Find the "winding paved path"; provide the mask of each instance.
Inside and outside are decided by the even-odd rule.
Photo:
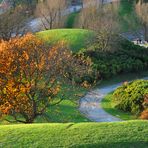
[[[101,106],[101,102],[102,100],[106,95],[114,90],[122,84],[123,83],[119,83],[114,85],[104,87],[102,88],[91,91],[82,98],[80,100],[80,104],[79,108],[80,112],[86,116],[86,117],[92,121],[99,122],[113,122],[120,121],[122,120],[118,118],[109,114],[103,110],[103,108]],[[144,79],[148,79],[148,77],[144,77],[146,78],[141,78]]]

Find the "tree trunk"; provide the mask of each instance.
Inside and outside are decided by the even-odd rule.
[[[26,124],[30,124],[33,123],[34,119],[29,118],[31,119],[26,120]]]
[[[146,23],[144,26],[144,33],[145,41],[148,41],[148,25]]]
[[[49,28],[50,29],[52,29],[53,23],[52,19],[51,21],[50,19]]]
[[[147,25],[145,32],[145,39],[148,43],[148,27]]]

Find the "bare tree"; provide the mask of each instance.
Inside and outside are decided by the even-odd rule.
[[[0,15],[0,39],[7,40],[8,40],[12,37],[19,35],[17,34],[21,34],[23,35],[25,31],[24,25],[26,17],[25,10],[26,9],[19,7],[14,8],[16,9],[12,9]]]
[[[45,30],[46,29],[51,29],[55,28],[60,27],[63,25],[64,19],[64,11],[66,7],[66,0],[63,0],[61,3],[61,0],[45,0],[44,2],[40,2],[37,6],[36,11],[36,15],[41,18],[42,24]]]
[[[95,22],[97,17],[97,12],[100,5],[97,0],[92,0],[91,2],[88,0],[83,0],[83,8],[80,13],[79,18],[79,27],[83,28],[83,29],[87,28],[87,29],[89,28],[90,30],[90,26],[94,23],[91,22]]]
[[[80,13],[79,20],[79,25],[81,28],[93,30],[96,32],[97,36],[97,44],[101,50],[110,50],[110,45],[115,41],[113,41],[119,30],[118,21],[117,8],[118,10],[118,3],[112,4],[104,5],[96,0],[92,0],[94,1],[91,3],[89,3],[89,0],[84,0],[85,2],[85,6]]]
[[[143,1],[138,1],[140,2],[136,4],[136,11],[140,19],[144,29],[144,32],[145,40],[148,41],[148,3],[144,3]]]

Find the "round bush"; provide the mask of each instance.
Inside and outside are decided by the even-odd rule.
[[[146,97],[148,94],[148,80],[137,80],[129,83],[124,83],[121,87],[117,88],[113,94],[113,100],[115,103],[115,107],[121,110],[133,113],[133,114],[138,115],[146,109],[148,108],[148,106],[144,104],[146,103],[145,101],[147,97]]]

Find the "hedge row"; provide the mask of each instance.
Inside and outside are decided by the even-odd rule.
[[[120,74],[120,73],[139,72],[148,69],[148,48],[141,47],[133,44],[128,41],[123,41],[120,46],[121,46],[120,49],[113,52],[109,51],[94,51],[96,50],[90,51],[85,51],[84,54],[92,59],[93,63],[93,68],[98,71],[102,79],[103,78],[108,78],[114,75]]]
[[[147,110],[148,108],[148,80],[137,80],[130,83],[126,83],[117,89],[115,91],[113,94],[113,100],[115,103],[115,107],[121,110],[133,113],[133,114],[138,115],[145,110]]]

